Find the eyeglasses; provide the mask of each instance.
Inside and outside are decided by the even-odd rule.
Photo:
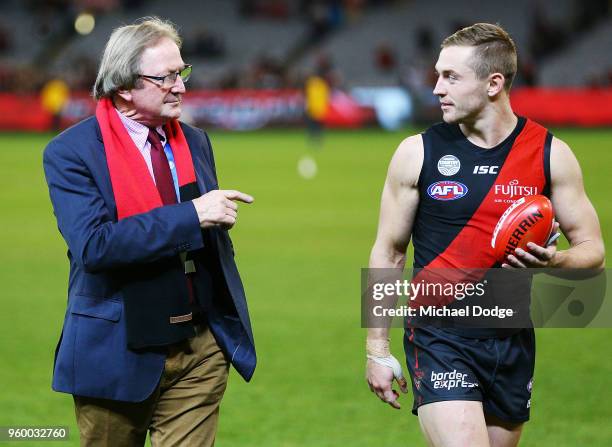
[[[156,82],[158,86],[166,88],[170,88],[175,85],[177,77],[181,78],[182,82],[186,82],[189,80],[192,70],[192,64],[186,64],[184,68],[176,72],[174,72],[164,76],[160,76],[144,75],[140,74],[137,76],[144,78],[154,80],[162,83],[160,84]]]

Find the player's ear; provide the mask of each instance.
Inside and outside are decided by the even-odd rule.
[[[505,81],[505,77],[500,73],[492,73],[489,77],[489,82],[487,90],[489,97],[495,96],[503,90]]]

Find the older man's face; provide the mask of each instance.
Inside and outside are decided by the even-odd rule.
[[[131,95],[132,109],[135,114],[132,118],[148,126],[156,126],[164,123],[172,119],[178,119],[181,114],[181,106],[182,96],[185,92],[185,86],[181,78],[177,76],[176,80],[172,86],[162,85],[161,81],[145,78],[140,78],[138,86],[130,91]],[[185,67],[178,47],[171,39],[163,38],[154,46],[147,48],[142,52],[139,75],[164,76],[179,71]]]

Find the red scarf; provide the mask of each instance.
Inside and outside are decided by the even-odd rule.
[[[108,97],[98,101],[96,109],[96,115],[101,131],[115,200],[119,219],[146,212],[163,205],[161,198],[143,157],[125,128],[112,102]],[[172,149],[180,187],[196,181],[190,150],[178,120],[171,120],[164,128]]]

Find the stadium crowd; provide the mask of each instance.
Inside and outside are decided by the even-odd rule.
[[[335,64],[336,55],[327,44],[331,37],[357,27],[373,12],[395,7],[404,2],[387,0],[241,0],[232,3],[239,20],[251,22],[261,21],[272,27],[288,21],[302,23],[304,32],[296,38],[285,55],[270,54],[264,47],[248,60],[237,61],[228,49],[227,40],[222,24],[215,29],[206,24],[198,27],[185,39],[184,53],[186,58],[214,62],[222,68],[214,79],[198,73],[197,66],[192,77],[192,88],[225,89],[262,89],[301,88],[309,74],[323,71],[330,74],[330,82],[336,87],[353,78],[352,73],[344,73],[343,68]],[[82,37],[75,30],[74,21],[78,14],[85,11],[99,17],[116,15],[118,19],[131,12],[147,13],[148,4],[140,0],[30,0],[23,2],[7,1],[0,9],[17,15],[3,14],[0,20],[0,92],[39,92],[48,81],[59,77],[74,90],[89,90],[95,78],[97,55],[82,51],[71,56],[69,72],[53,69],[52,61],[73,41]],[[602,0],[575,3],[571,17],[562,25],[550,19],[538,2],[533,2],[526,49],[520,56],[520,72],[515,84],[531,86],[541,85],[538,75],[540,66],[583,34],[610,17],[610,2]],[[430,62],[437,49],[437,35],[431,27],[424,25],[405,31],[416,44],[416,53],[406,57],[396,43],[385,39],[383,33],[370,54],[366,54],[374,68],[389,82],[406,87],[417,97],[429,95],[434,78]],[[589,74],[586,84],[592,87],[606,87],[612,85],[612,65]],[[28,17],[26,33],[14,33],[8,20],[12,17]],[[26,54],[16,54],[24,45],[16,42],[24,36],[31,39],[33,50]],[[451,32],[464,26],[463,21],[457,20],[447,25],[447,31]],[[355,48],[355,55],[361,57],[360,48]],[[307,55],[311,55],[309,64],[304,64]]]

